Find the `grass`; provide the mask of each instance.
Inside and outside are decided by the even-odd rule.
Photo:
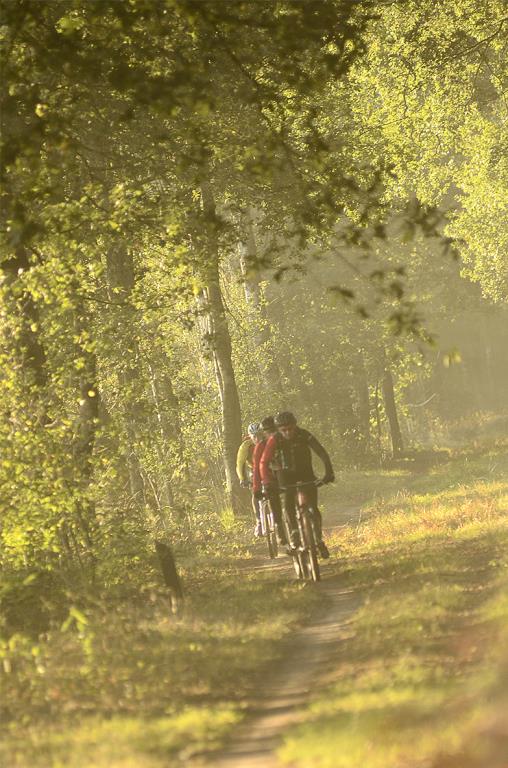
[[[240,719],[235,707],[212,706],[205,709],[201,707],[186,707],[181,712],[148,719],[132,716],[114,716],[108,719],[97,716],[91,716],[64,729],[52,727],[43,731],[34,725],[28,725],[17,738],[12,738],[4,765],[41,765],[62,768],[66,766],[111,766],[117,768],[156,768],[184,762],[198,752],[218,746],[221,738]]]
[[[499,762],[490,745],[489,729],[506,727],[496,721],[497,711],[507,712],[508,661],[504,658],[508,623],[507,573],[508,561],[508,445],[500,443],[451,456],[450,461],[420,476],[403,469],[345,473],[336,487],[341,506],[366,501],[356,524],[338,531],[329,541],[337,557],[328,568],[334,569],[345,586],[363,595],[363,602],[342,645],[340,659],[332,659],[326,686],[310,704],[300,725],[286,733],[280,755],[290,765],[327,768],[506,768],[508,761]],[[219,523],[237,543],[226,561],[206,534],[206,556],[182,549],[179,560],[186,588],[186,605],[182,618],[170,617],[166,596],[155,581],[139,589],[125,584],[76,603],[70,613],[58,614],[53,597],[53,623],[36,638],[24,629],[0,645],[0,661],[3,665],[2,702],[5,721],[0,749],[0,764],[15,768],[168,768],[185,765],[195,755],[219,747],[243,717],[248,697],[265,665],[269,667],[284,646],[279,641],[323,602],[319,591],[288,581],[287,575],[237,568],[254,553],[249,532],[225,510]],[[50,604],[54,586],[42,584]]]
[[[210,566],[193,577],[187,573],[187,603],[182,619],[171,618],[164,595],[153,585],[141,594],[126,591],[96,599],[84,608],[75,609],[67,622],[55,626],[36,642],[23,635],[14,635],[3,647],[4,682],[2,687],[5,722],[0,764],[13,768],[56,768],[67,764],[77,768],[159,768],[185,764],[191,755],[217,747],[242,716],[246,696],[260,670],[274,659],[279,651],[278,641],[317,604],[317,595],[282,576],[245,571],[240,578],[236,571]]]
[[[333,543],[340,550],[341,574],[344,584],[363,593],[363,604],[350,626],[352,637],[344,641],[341,656],[329,673],[333,680],[310,705],[301,724],[287,734],[279,753],[282,760],[296,766],[327,768],[479,768],[505,768],[508,764],[508,720],[498,720],[508,712],[506,690],[498,681],[508,679],[508,657],[505,650],[508,631],[508,446],[500,442],[474,454],[457,455],[425,476],[406,478],[403,492],[381,495],[364,508],[363,522],[342,532]],[[380,486],[386,491],[391,482],[385,475]],[[493,738],[493,723],[505,736]]]

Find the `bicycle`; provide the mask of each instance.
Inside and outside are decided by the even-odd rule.
[[[271,559],[275,559],[278,555],[277,529],[273,513],[268,498],[262,498],[259,503],[260,520],[261,528],[261,536],[266,538],[269,555]]]
[[[281,488],[282,491],[295,488],[297,492],[296,517],[300,539],[300,546],[290,548],[288,553],[293,558],[293,565],[298,579],[305,580],[319,581],[321,577],[318,556],[316,526],[314,512],[302,490],[306,486],[312,485],[319,487],[324,484],[320,479],[303,483],[298,483]],[[284,515],[285,523],[287,528],[287,516]]]

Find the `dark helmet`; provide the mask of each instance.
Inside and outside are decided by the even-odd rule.
[[[297,421],[293,413],[288,411],[284,411],[279,413],[275,415],[274,422],[276,427],[296,425]]]
[[[263,418],[261,422],[261,426],[263,430],[268,431],[274,431],[276,428],[274,418],[273,416],[268,416],[264,418]]]

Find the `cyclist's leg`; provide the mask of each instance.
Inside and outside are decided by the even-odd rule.
[[[318,488],[314,485],[308,485],[305,489],[305,493],[308,503],[309,508],[313,510],[316,534],[319,541],[322,537],[322,516],[318,506]]]
[[[309,507],[313,510],[314,516],[316,535],[319,541],[322,537],[322,516],[320,511],[318,507],[318,490],[316,486],[311,485],[306,489],[306,493],[308,500]]]
[[[307,493],[310,507],[312,508],[314,515],[315,529],[317,541],[317,545],[320,553],[323,558],[329,557],[329,552],[322,538],[322,515],[318,507],[318,490],[316,486],[309,486]]]
[[[277,527],[277,531],[280,544],[287,544],[285,532],[282,519],[282,508],[279,494],[276,492],[270,495],[269,500],[270,507]]]
[[[289,489],[284,492],[284,508],[290,533],[291,543],[294,546],[299,546],[300,540],[296,515],[296,507],[297,497],[295,489]]]
[[[254,535],[257,537],[261,535],[260,505],[261,501],[257,494],[254,492],[252,495],[252,505],[256,521]]]

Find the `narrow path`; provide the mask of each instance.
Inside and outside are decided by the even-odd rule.
[[[323,580],[310,588],[321,590],[323,597],[323,610],[312,622],[298,630],[283,646],[281,659],[263,672],[255,693],[252,697],[246,719],[235,732],[228,746],[215,755],[211,755],[192,765],[210,768],[278,768],[280,764],[275,754],[286,729],[299,721],[305,706],[333,670],[336,660],[340,658],[343,642],[350,634],[349,622],[360,604],[360,596],[343,588],[340,575],[326,573],[329,569],[325,563],[322,569]],[[288,558],[278,558],[273,565],[265,558],[257,557],[247,562],[250,570],[271,568],[287,570],[289,577],[293,571]],[[354,508],[340,511],[329,517],[325,531],[340,527],[357,518],[358,510]]]

